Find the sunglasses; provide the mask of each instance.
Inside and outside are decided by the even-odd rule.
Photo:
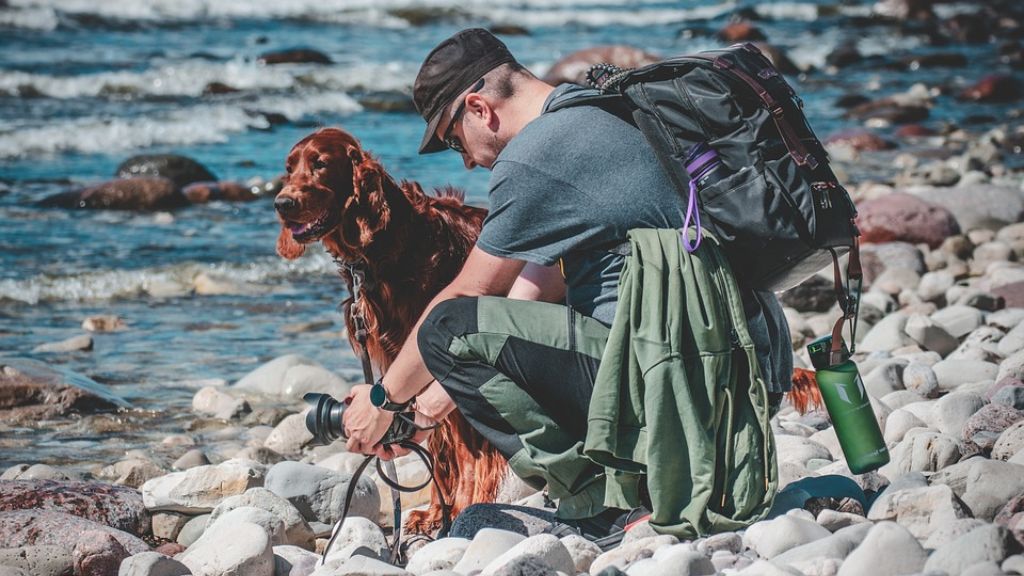
[[[463,99],[453,113],[447,128],[444,133],[442,140],[446,146],[460,154],[464,154],[466,152],[460,140],[457,136],[452,136],[452,131],[464,112],[465,108],[466,98]],[[477,92],[484,87],[485,80],[481,77],[474,85],[467,94]]]

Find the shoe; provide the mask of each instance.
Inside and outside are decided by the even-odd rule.
[[[630,510],[624,510],[616,508],[609,508],[600,514],[590,518],[571,520],[561,520],[553,522],[544,532],[560,538],[572,534],[579,535],[595,543],[603,551],[609,550],[619,545],[628,531],[636,524],[649,518],[651,513],[646,507],[640,507]]]

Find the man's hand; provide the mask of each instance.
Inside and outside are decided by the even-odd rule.
[[[438,422],[420,412],[416,411],[414,414],[414,423],[421,428],[416,432],[410,440],[414,443],[422,445],[431,435]],[[398,445],[385,446],[381,444],[377,444],[374,448],[374,453],[383,460],[389,460],[410,454],[411,450]]]
[[[346,399],[350,404],[344,413],[344,420],[343,424],[347,438],[347,448],[350,452],[366,454],[373,454],[377,445],[391,424],[395,413],[379,409],[371,404],[369,397],[371,386],[366,384],[353,387]]]

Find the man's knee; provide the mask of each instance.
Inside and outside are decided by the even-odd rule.
[[[438,357],[447,355],[451,342],[455,338],[477,331],[477,305],[478,299],[474,297],[461,297],[439,302],[426,317],[418,332],[417,341],[420,352],[427,366],[433,371],[431,365]]]

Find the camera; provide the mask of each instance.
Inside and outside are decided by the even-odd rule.
[[[339,401],[327,394],[313,393],[306,393],[302,399],[313,407],[308,412],[305,420],[306,428],[313,434],[315,444],[328,444],[340,438],[347,438],[344,433],[343,414],[349,403]],[[383,445],[398,444],[411,439],[420,428],[415,424],[413,412],[395,413],[391,424],[380,441]]]

